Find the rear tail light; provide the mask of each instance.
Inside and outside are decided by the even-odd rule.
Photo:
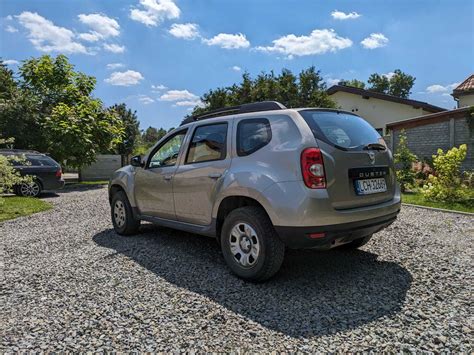
[[[308,188],[315,189],[322,189],[326,188],[326,181],[323,158],[321,150],[318,148],[307,148],[302,152],[301,157],[301,166],[303,178],[305,184]]]
[[[62,176],[62,170],[60,167],[56,172],[55,176],[58,178],[61,178]]]

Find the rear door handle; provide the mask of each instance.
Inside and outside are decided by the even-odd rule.
[[[172,175],[166,175],[163,177],[165,178],[163,179],[168,181],[172,179]]]
[[[220,173],[210,173],[208,176],[213,179],[217,179],[221,177],[223,175]]]

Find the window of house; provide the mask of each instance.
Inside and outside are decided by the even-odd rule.
[[[237,128],[237,154],[240,156],[245,156],[251,154],[260,149],[269,143],[272,137],[271,128],[268,119],[262,118],[257,119],[249,119],[240,121]]]
[[[204,125],[196,128],[189,146],[186,162],[188,164],[225,159],[226,155],[227,123],[219,123],[217,124]]]

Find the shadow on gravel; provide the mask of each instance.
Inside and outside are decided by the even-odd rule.
[[[242,281],[229,272],[222,257],[219,246],[213,239],[144,224],[141,235],[133,237],[121,237],[110,229],[97,234],[92,238],[97,244],[124,255],[171,283],[207,297],[228,309],[273,330],[295,337],[306,337],[326,335],[354,328],[400,311],[413,278],[408,271],[396,263],[377,260],[377,255],[363,251],[338,251],[319,252],[308,250],[288,251],[282,268],[276,276],[265,283],[257,284]],[[211,321],[225,324],[226,316],[222,314],[213,317]]]

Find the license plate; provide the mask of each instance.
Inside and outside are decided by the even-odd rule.
[[[358,195],[365,195],[377,193],[384,192],[387,190],[386,182],[384,178],[377,178],[373,179],[368,179],[356,180],[354,181],[356,193]]]

